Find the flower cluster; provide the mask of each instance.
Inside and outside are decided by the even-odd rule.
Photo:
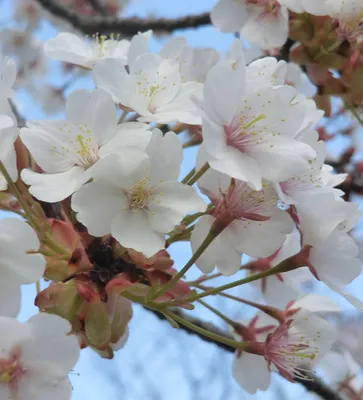
[[[308,70],[318,90],[299,66],[269,56],[247,63],[241,40],[235,38],[225,58],[213,49],[194,49],[182,38],[173,38],[156,54],[149,51],[148,42],[153,32],[147,31],[128,40],[112,35],[84,39],[64,31],[44,44],[45,55],[90,73],[96,88],[73,91],[66,99],[64,118],[55,120],[32,120],[19,130],[10,102],[16,77],[15,61],[6,57],[0,57],[0,191],[0,208],[20,217],[1,219],[0,306],[0,391],[6,398],[29,399],[29,394],[43,398],[70,399],[71,388],[67,376],[77,361],[81,348],[89,347],[108,359],[127,342],[133,302],[163,314],[173,327],[181,325],[236,349],[232,369],[235,380],[249,393],[268,389],[272,370],[289,380],[304,379],[337,338],[329,323],[319,313],[341,310],[330,299],[303,291],[300,283],[317,279],[362,311],[363,303],[344,287],[361,274],[359,248],[350,234],[360,215],[357,204],[346,202],[339,187],[348,177],[326,164],[327,149],[317,126],[324,114],[310,96],[321,100],[321,83],[337,78],[315,65]],[[296,30],[302,12],[334,21],[336,37],[359,49],[361,41],[361,2],[285,0],[220,0],[210,14],[214,25],[224,31],[239,32],[266,51],[281,47]],[[197,327],[174,313],[170,307],[193,309],[197,300],[215,313],[231,326],[234,340]],[[221,295],[255,308],[258,312],[249,322],[235,322],[201,300],[210,295]],[[22,284],[37,284],[35,304],[41,312],[23,324],[15,320],[21,303],[20,288]],[[172,245],[182,241],[190,242],[192,256],[184,265],[173,268]],[[260,303],[232,295],[225,291],[252,282],[260,293]],[[197,159],[186,176],[180,176],[184,148],[199,145]],[[224,286],[205,286],[205,282],[221,276],[233,277]],[[193,268],[203,273],[197,280],[187,281],[184,275]],[[308,45],[302,41],[298,46],[305,51]],[[241,266],[243,256],[250,260]],[[242,269],[246,276],[236,278]],[[47,283],[41,291],[42,277]],[[191,140],[184,141],[185,131]]]

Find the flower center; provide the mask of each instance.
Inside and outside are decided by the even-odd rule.
[[[238,181],[230,185],[226,193],[222,193],[213,212],[213,216],[228,223],[235,219],[249,221],[263,222],[269,220],[270,209],[276,205],[276,197],[274,196],[269,199],[265,197],[265,190],[255,191],[250,188],[246,182]]]
[[[95,49],[98,57],[101,58],[105,56],[108,52],[109,45],[109,41],[106,35],[101,35],[95,34],[97,35],[93,35],[93,46]]]
[[[21,364],[19,358],[19,354],[13,354],[7,359],[0,359],[0,388],[2,384],[8,384],[11,388],[15,388],[17,383],[19,379],[25,372],[25,370]]]
[[[129,201],[129,209],[136,211],[144,210],[145,211],[149,211],[148,208],[149,201],[152,196],[152,190],[146,186],[150,180],[149,176],[145,178],[139,181],[135,184],[131,190],[128,195]]]
[[[260,121],[266,119],[266,115],[261,113],[255,116],[247,122],[247,117],[243,115],[235,115],[230,125],[224,127],[224,131],[227,145],[235,148],[244,153],[248,147],[261,143],[263,140],[263,130],[256,128],[256,124]]]
[[[281,7],[277,0],[247,0],[247,4],[250,5],[258,6],[262,8],[263,8],[263,13],[261,14],[261,18],[268,16],[277,16],[279,11]]]

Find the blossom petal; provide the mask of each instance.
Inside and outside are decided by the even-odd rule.
[[[146,150],[147,153],[150,159],[150,171],[151,185],[157,184],[163,181],[170,181],[177,180],[180,172],[181,163],[183,158],[183,152],[180,140],[174,132],[168,132],[164,135],[159,129],[153,129],[151,140]]]
[[[213,271],[217,262],[221,249],[220,242],[220,238],[217,236],[213,241],[196,261],[195,263],[198,268],[204,273],[209,273]],[[203,215],[197,222],[194,227],[191,237],[190,241],[193,253],[194,254],[202,243],[208,234],[210,229],[216,219],[210,215]]]
[[[77,212],[77,220],[86,226],[90,234],[96,236],[103,236],[111,233],[111,224],[115,216],[124,208],[128,206],[128,201],[119,188],[106,181],[92,182],[79,189],[72,197],[72,209]]]
[[[261,356],[244,352],[240,355],[235,355],[232,366],[232,373],[234,378],[241,387],[249,393],[254,394],[259,390],[265,391],[269,387],[270,383],[271,375],[268,369],[265,359]]]
[[[165,236],[152,230],[149,224],[147,214],[141,211],[140,212],[126,211],[126,210],[118,214],[112,222],[111,227],[111,233],[114,238],[119,241],[121,245],[127,248],[130,248],[143,253],[147,258],[152,256],[165,247]]]
[[[39,200],[53,203],[67,198],[89,180],[89,175],[80,167],[74,167],[65,172],[50,174],[39,174],[27,169],[22,170],[21,175],[22,180],[28,185],[30,185],[29,192]]]
[[[202,199],[198,195],[192,187],[184,185],[178,182],[162,182],[157,188],[153,194],[153,198],[152,202],[149,206],[151,212],[148,216],[151,228],[161,233],[165,233],[170,231],[178,224],[179,224],[186,213],[192,212],[205,211],[206,206]]]
[[[71,33],[65,32],[61,32],[56,37],[47,41],[44,46],[44,51],[47,56],[53,59],[87,67],[90,67],[90,60],[92,56],[92,50],[90,46],[76,35]]]
[[[112,96],[115,101],[124,105],[128,106],[130,102],[131,82],[128,74],[122,61],[120,60],[108,58],[97,62],[93,69],[93,76],[96,86],[108,92]]]
[[[35,361],[36,363],[43,362],[53,364],[59,369],[64,371],[66,376],[76,363],[80,354],[80,348],[78,340],[75,335],[68,335],[72,328],[70,323],[66,320],[58,316],[44,313],[39,313],[29,319],[27,323],[32,331],[34,341],[30,341],[23,348],[22,357],[25,365],[31,366]],[[41,346],[37,345],[41,342]]]

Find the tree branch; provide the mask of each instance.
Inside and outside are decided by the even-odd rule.
[[[126,36],[132,36],[138,33],[149,30],[165,32],[172,32],[178,29],[195,28],[211,24],[209,13],[172,19],[161,18],[159,19],[143,19],[135,17],[126,19],[122,19],[110,17],[85,17],[77,14],[73,11],[63,6],[55,0],[36,0],[43,8],[55,16],[67,22],[80,31],[87,35],[92,35],[96,33],[105,35],[114,34],[120,34]]]
[[[318,378],[312,374],[305,373],[306,379],[294,379],[302,385],[309,391],[318,395],[325,400],[343,400],[341,396]],[[192,317],[183,312],[179,309],[173,309],[173,312],[182,318],[187,320],[197,326],[227,338],[233,339],[232,335],[215,326],[211,323],[203,321],[195,317]],[[213,341],[212,339],[201,335],[181,325],[179,329],[180,329],[197,336],[203,340],[214,344],[225,351],[234,352],[234,348],[225,344]],[[156,311],[145,309],[150,312],[151,312],[161,320],[166,320],[165,316]]]
[[[99,0],[88,0],[88,4],[90,5],[92,9],[98,13],[103,16],[107,16],[107,13],[105,8],[101,3],[100,5]]]

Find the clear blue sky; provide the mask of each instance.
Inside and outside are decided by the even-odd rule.
[[[71,377],[74,388],[72,400],[119,400],[205,400],[237,400],[250,398],[281,398],[285,391],[294,399],[307,397],[300,385],[292,385],[285,382],[281,385],[275,385],[268,394],[250,396],[244,393],[231,378],[231,355],[219,350],[214,346],[203,342],[197,338],[175,331],[165,323],[157,320],[154,316],[135,307],[135,315],[130,326],[130,338],[125,348],[117,353],[114,361],[103,360],[90,350],[85,350]],[[208,11],[212,6],[215,0],[135,0],[127,9],[127,15],[146,16],[152,14],[168,17],[174,17]],[[183,35],[193,47],[212,47],[220,51],[226,51],[233,39],[233,35],[220,33],[212,27],[204,27],[197,30],[186,30],[175,32],[174,36]],[[18,98],[19,106],[27,119],[45,118],[38,107],[30,102],[27,96],[21,94]],[[37,310],[29,305],[35,294],[35,287],[24,287],[24,306],[19,318],[24,321]],[[190,250],[187,245],[177,245],[171,252],[178,268],[190,256]],[[220,305],[232,317],[247,317],[246,310],[225,303]],[[51,75],[48,80],[60,86],[64,81],[56,65],[51,63]],[[189,170],[195,156],[195,150],[186,152],[182,175]],[[37,33],[42,40],[53,37],[55,30],[47,24]],[[4,19],[9,15],[10,0],[5,0],[0,8]],[[90,80],[83,79],[71,87],[70,92],[78,87],[91,87]],[[152,41],[151,46],[152,50],[158,50],[167,38]],[[203,311],[204,318],[215,321],[214,315]],[[254,295],[251,288],[250,297]]]

